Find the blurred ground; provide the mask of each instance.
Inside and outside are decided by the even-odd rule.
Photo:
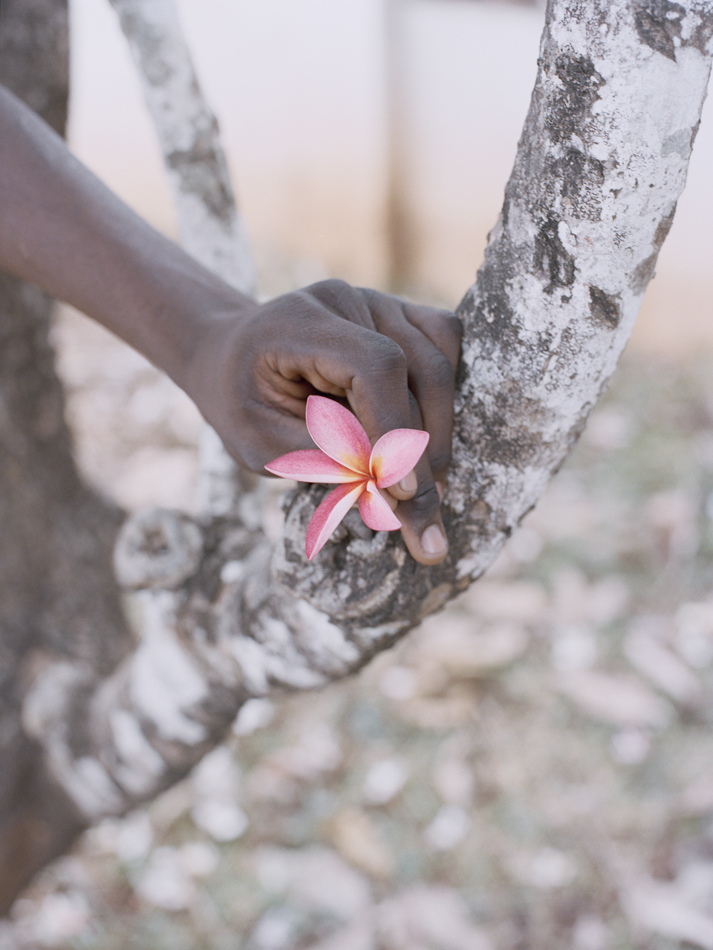
[[[210,755],[190,778],[144,810],[89,831],[73,854],[51,866],[16,905],[11,923],[0,926],[1,950],[49,947],[76,950],[656,950],[713,947],[713,384],[708,361],[676,367],[637,356],[625,360],[572,457],[485,579],[357,677],[318,693],[248,703],[227,746]],[[55,334],[85,475],[130,507],[151,503],[193,505],[199,420],[186,398],[141,359],[80,316],[65,310]]]

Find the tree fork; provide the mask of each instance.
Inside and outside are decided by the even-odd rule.
[[[710,73],[713,8],[704,0],[549,0],[537,80],[501,215],[492,233],[478,280],[459,307],[465,330],[454,439],[454,462],[443,507],[452,550],[446,563],[427,569],[414,564],[397,537],[380,533],[368,539],[357,527],[308,564],[303,553],[306,524],[324,488],[295,491],[288,505],[284,537],[275,547],[258,531],[250,489],[216,451],[211,478],[235,506],[211,503],[197,522],[167,511],[130,520],[118,541],[117,564],[127,585],[141,590],[145,624],[138,647],[110,674],[87,663],[57,662],[38,672],[25,699],[25,726],[44,749],[46,766],[87,823],[151,798],[186,772],[225,732],[242,700],[280,688],[313,688],[354,671],[479,577],[537,498],[574,444],[624,347],[681,193]],[[172,569],[152,563],[150,542],[159,524],[166,535]],[[135,15],[159,15],[169,0],[113,0],[131,6]],[[216,228],[206,227],[206,248],[215,240]],[[154,68],[146,48],[142,69]]]
[[[203,539],[195,571],[181,582],[161,581],[146,560],[150,538],[142,539],[140,519],[130,522],[118,543],[116,563],[134,565],[124,577],[142,591],[146,622],[139,647],[85,704],[95,744],[80,761],[67,748],[52,716],[37,725],[52,761],[63,764],[57,777],[90,820],[123,811],[166,787],[223,734],[242,699],[280,689],[310,689],[351,673],[480,576],[568,454],[623,351],[683,185],[710,73],[713,7],[702,0],[550,0],[541,46],[538,77],[500,218],[492,233],[478,280],[459,307],[465,330],[457,403],[453,466],[443,506],[451,545],[449,558],[437,567],[423,568],[410,559],[398,537],[381,533],[367,539],[359,526],[308,563],[304,555],[305,525],[325,490],[318,486],[296,491],[289,502],[283,540],[273,547],[249,520],[249,505],[219,512],[210,509],[193,525]],[[138,12],[165,8],[168,0],[113,0]],[[147,85],[161,68],[143,56]],[[51,670],[42,688],[58,684]],[[180,540],[178,524],[166,533]],[[175,558],[188,564],[189,550]]]

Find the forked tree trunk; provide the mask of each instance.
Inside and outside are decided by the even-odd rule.
[[[78,613],[63,608],[60,562],[84,546],[63,534],[66,523],[84,540],[91,512],[100,525],[96,534],[108,538],[113,516],[81,489],[73,473],[67,489],[38,480],[48,550],[32,548],[34,530],[14,528],[39,563],[43,626],[22,641],[36,639],[43,659],[31,666],[24,648],[13,653],[16,674],[25,662],[24,727],[38,744],[30,757],[32,775],[45,770],[87,823],[147,801],[182,775],[223,736],[242,700],[279,688],[311,688],[352,672],[481,575],[573,446],[625,345],[681,193],[710,72],[713,6],[704,0],[549,0],[535,90],[503,207],[477,281],[460,306],[465,332],[457,405],[454,463],[443,508],[452,548],[448,561],[430,570],[414,564],[395,535],[365,533],[356,518],[347,537],[326,547],[311,565],[304,558],[305,525],[324,490],[318,486],[296,492],[289,507],[283,541],[274,548],[260,533],[237,474],[219,453],[214,453],[209,504],[198,521],[175,512],[145,512],[126,524],[117,547],[116,567],[124,586],[142,590],[145,625],[140,645],[111,672],[89,646],[108,642],[120,627],[108,574],[82,566],[83,597],[93,611],[94,639],[84,639]],[[153,94],[168,49],[149,42],[138,51],[155,120],[174,122],[182,107]],[[156,31],[170,0],[114,0],[125,28]],[[7,435],[8,447],[36,432],[28,458],[48,451],[35,422],[20,415]],[[200,187],[186,175],[176,193],[190,208]],[[207,216],[204,250],[216,240],[216,228]],[[64,431],[53,440],[64,445],[62,472],[70,471]],[[173,170],[191,167],[171,153],[165,157]],[[41,801],[31,814],[37,823],[48,820]]]

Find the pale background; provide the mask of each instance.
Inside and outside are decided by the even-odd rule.
[[[302,284],[328,275],[379,286],[386,280],[385,209],[387,158],[383,0],[179,0],[179,7],[204,90],[219,118],[240,202],[263,274],[263,293],[286,288],[275,284],[275,274],[282,271],[284,284]],[[410,146],[406,173],[418,230],[418,257],[414,284],[428,297],[455,306],[473,279],[501,202],[533,84],[543,12],[535,7],[458,0],[410,0],[404,33],[409,92],[404,111]],[[107,0],[72,0],[73,82],[70,139],[75,152],[133,207],[168,234],[174,233],[174,219],[155,140],[122,35]],[[674,359],[713,348],[713,215],[713,114],[709,103],[698,137],[686,189],[631,345]]]

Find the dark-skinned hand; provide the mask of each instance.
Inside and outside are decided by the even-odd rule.
[[[73,157],[60,138],[18,100],[0,86],[0,268],[36,284],[102,323],[168,373],[194,400],[237,461],[264,475],[264,464],[287,452],[312,446],[304,421],[306,397],[317,391],[348,402],[373,442],[390,428],[423,427],[431,434],[427,452],[410,475],[389,490],[409,550],[416,560],[427,565],[441,561],[448,551],[438,507],[450,458],[454,375],[459,353],[460,325],[453,313],[400,301],[395,297],[329,280],[262,304],[228,286],[140,219]]]
[[[314,446],[304,421],[307,396],[319,392],[347,402],[362,423],[373,444],[385,432],[395,428],[425,428],[430,434],[429,446],[415,470],[388,491],[398,503],[396,510],[407,547],[416,560],[427,565],[439,562],[448,551],[439,508],[451,455],[454,379],[459,353],[461,324],[452,312],[404,302],[396,297],[331,279],[217,320],[196,355],[187,388],[232,455],[252,471],[262,472],[265,463],[292,450]]]

